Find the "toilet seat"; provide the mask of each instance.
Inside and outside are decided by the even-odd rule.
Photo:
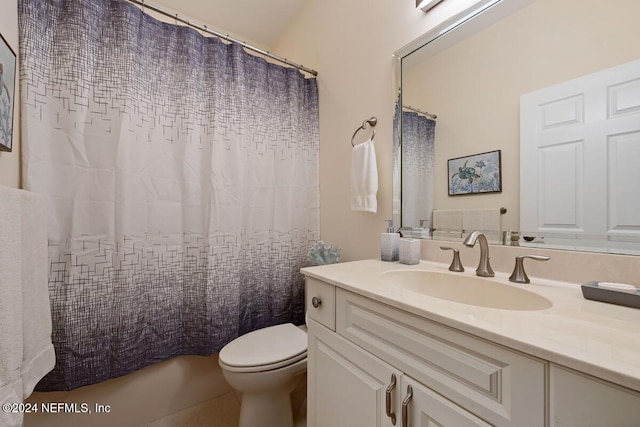
[[[291,365],[307,357],[307,335],[303,330],[290,323],[286,323],[257,330],[238,337],[223,347],[219,354],[219,363],[223,368],[233,372],[258,372],[271,370]]]

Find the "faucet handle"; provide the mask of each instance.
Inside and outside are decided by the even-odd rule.
[[[445,250],[449,250],[453,251],[453,259],[449,268],[450,271],[459,272],[464,272],[464,268],[461,263],[458,249],[449,247],[442,247],[441,245],[440,249]]]
[[[551,258],[547,256],[535,255],[521,255],[515,257],[515,266],[513,271],[510,277],[509,276],[509,281],[517,283],[530,283],[529,277],[527,275],[525,271],[523,262],[525,258],[533,259],[539,261],[546,261]]]

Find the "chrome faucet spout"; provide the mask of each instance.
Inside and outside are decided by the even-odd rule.
[[[495,274],[490,265],[489,248],[487,240],[485,235],[478,231],[474,231],[470,233],[464,241],[463,244],[468,247],[474,247],[477,241],[479,242],[480,246],[480,259],[478,267],[476,270],[476,275],[484,277],[494,277]]]

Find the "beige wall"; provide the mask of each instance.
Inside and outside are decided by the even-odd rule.
[[[344,261],[379,257],[380,245],[380,233],[386,229],[384,220],[391,218],[392,197],[391,190],[392,128],[394,96],[392,88],[392,54],[405,45],[455,13],[474,4],[476,0],[453,1],[443,2],[427,14],[415,8],[414,0],[348,0],[310,0],[288,31],[274,47],[273,51],[317,70],[320,100],[320,168],[321,236],[326,243],[331,242],[342,247]],[[379,177],[378,214],[351,211],[349,181],[351,154],[350,138],[358,126],[372,115],[378,118],[375,141]]]
[[[19,158],[20,146],[19,111],[19,105],[16,104],[14,110],[14,119],[12,148],[12,152],[0,152],[0,185],[16,188],[20,187],[20,156]],[[19,56],[18,40],[17,0],[2,0],[2,13],[0,13],[0,32],[10,45],[14,52]],[[16,89],[15,98],[19,100],[19,88],[18,81],[19,69],[16,72]],[[19,58],[17,58],[17,67],[19,68]]]
[[[485,30],[412,68],[403,74],[404,103],[438,113],[434,175],[435,187],[435,209],[454,209],[488,207],[506,207],[508,211],[503,220],[504,229],[519,229],[519,99],[522,94],[637,59],[640,54],[640,48],[630,40],[640,40],[640,26],[636,23],[640,12],[640,2],[633,0],[618,0],[615,8],[609,3],[593,0],[539,0]],[[449,197],[447,193],[447,159],[454,158],[497,149],[502,150],[502,163],[503,193],[458,197]]]

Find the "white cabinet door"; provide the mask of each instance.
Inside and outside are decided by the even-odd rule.
[[[526,94],[521,97],[520,114],[521,139],[520,144],[521,189],[520,200],[521,227],[522,231],[571,234],[575,236],[608,235],[613,237],[640,236],[640,199],[637,195],[637,168],[640,163],[640,61],[634,61],[557,85]]]
[[[308,356],[308,398],[307,421],[308,427],[393,427],[392,418],[386,414],[386,391],[392,381],[392,374],[396,379],[396,386],[390,394],[390,402],[392,410],[399,407],[399,388],[402,375],[399,371],[333,333],[313,320],[309,320],[307,325],[309,341]],[[399,414],[395,425],[400,425]]]
[[[550,427],[636,427],[640,425],[640,394],[586,375],[552,364],[550,370]]]
[[[400,415],[401,419],[406,417],[406,423],[400,423],[400,425],[408,427],[489,427],[492,426],[459,406],[416,381],[405,375],[402,381],[401,394],[403,401]]]

